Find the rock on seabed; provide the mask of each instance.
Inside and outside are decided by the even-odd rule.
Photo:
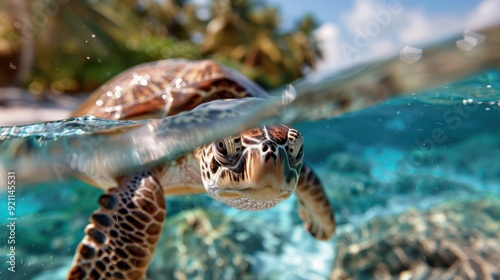
[[[425,212],[414,209],[409,210],[399,215],[374,219],[368,222],[353,232],[343,234],[338,237],[337,254],[330,277],[332,279],[499,279],[500,275],[500,200],[498,196],[486,196],[479,199],[471,200],[449,200]]]

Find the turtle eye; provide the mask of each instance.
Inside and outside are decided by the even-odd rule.
[[[224,141],[225,140],[221,140],[217,142],[216,146],[216,150],[219,154],[223,155],[227,155],[227,150],[226,145]]]
[[[294,129],[290,129],[288,133],[287,145],[285,148],[288,154],[290,162],[295,165],[299,164],[302,162],[303,156],[303,138],[300,132]]]
[[[221,163],[230,164],[235,164],[241,154],[242,149],[241,140],[239,137],[228,137],[223,139],[213,142],[213,148],[216,160]]]

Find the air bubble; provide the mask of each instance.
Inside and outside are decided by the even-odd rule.
[[[466,30],[463,35],[463,39],[461,39],[456,41],[456,46],[460,49],[465,51],[469,51],[471,50],[477,45],[483,42],[485,38],[485,36],[478,33],[473,32],[469,30]]]
[[[414,63],[419,60],[422,56],[422,49],[420,49],[407,46],[403,48],[400,53],[400,60],[406,63],[410,64]]]

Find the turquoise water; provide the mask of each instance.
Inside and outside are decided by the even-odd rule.
[[[297,205],[294,197],[267,211],[248,212],[232,209],[203,195],[167,198],[169,212],[164,232],[148,275],[149,279],[170,279],[174,277],[192,279],[320,279],[350,277],[354,279],[368,279],[386,276],[396,278],[411,275],[431,278],[446,274],[461,275],[468,273],[471,279],[481,279],[481,273],[490,273],[495,280],[499,278],[500,234],[500,136],[500,99],[500,77],[498,72],[481,72],[452,84],[443,85],[419,94],[389,100],[381,104],[337,118],[295,125],[304,133],[306,159],[317,172],[325,186],[337,219],[337,235],[328,242],[316,241],[305,232],[296,212]],[[97,208],[97,198],[102,192],[73,178],[39,183],[18,188],[16,194],[16,274],[4,270],[9,247],[0,246],[3,279],[64,279],[91,212]],[[8,211],[1,210],[0,215],[2,232],[8,233],[7,223]],[[7,209],[6,199],[1,198],[0,209]],[[1,234],[0,245],[9,242]],[[193,227],[192,219],[200,221]]]

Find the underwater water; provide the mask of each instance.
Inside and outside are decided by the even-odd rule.
[[[442,85],[422,93],[391,99],[375,106],[328,120],[301,123],[296,126],[305,136],[305,158],[321,178],[335,213],[337,228],[335,237],[326,242],[314,240],[306,231],[297,215],[297,204],[294,196],[273,208],[256,212],[235,210],[204,195],[167,197],[167,221],[148,274],[148,279],[355,279],[389,278],[438,279],[459,274],[469,279],[498,279],[500,272],[500,145],[500,72],[489,71],[475,74],[452,84]],[[90,214],[98,207],[97,200],[102,191],[75,179],[47,181],[18,189],[16,193],[16,273],[6,271],[9,259],[8,235],[9,211],[0,211],[1,231],[0,262],[2,267],[0,279],[65,279],[77,245],[81,239]],[[7,201],[2,193],[0,209],[8,209]]]

